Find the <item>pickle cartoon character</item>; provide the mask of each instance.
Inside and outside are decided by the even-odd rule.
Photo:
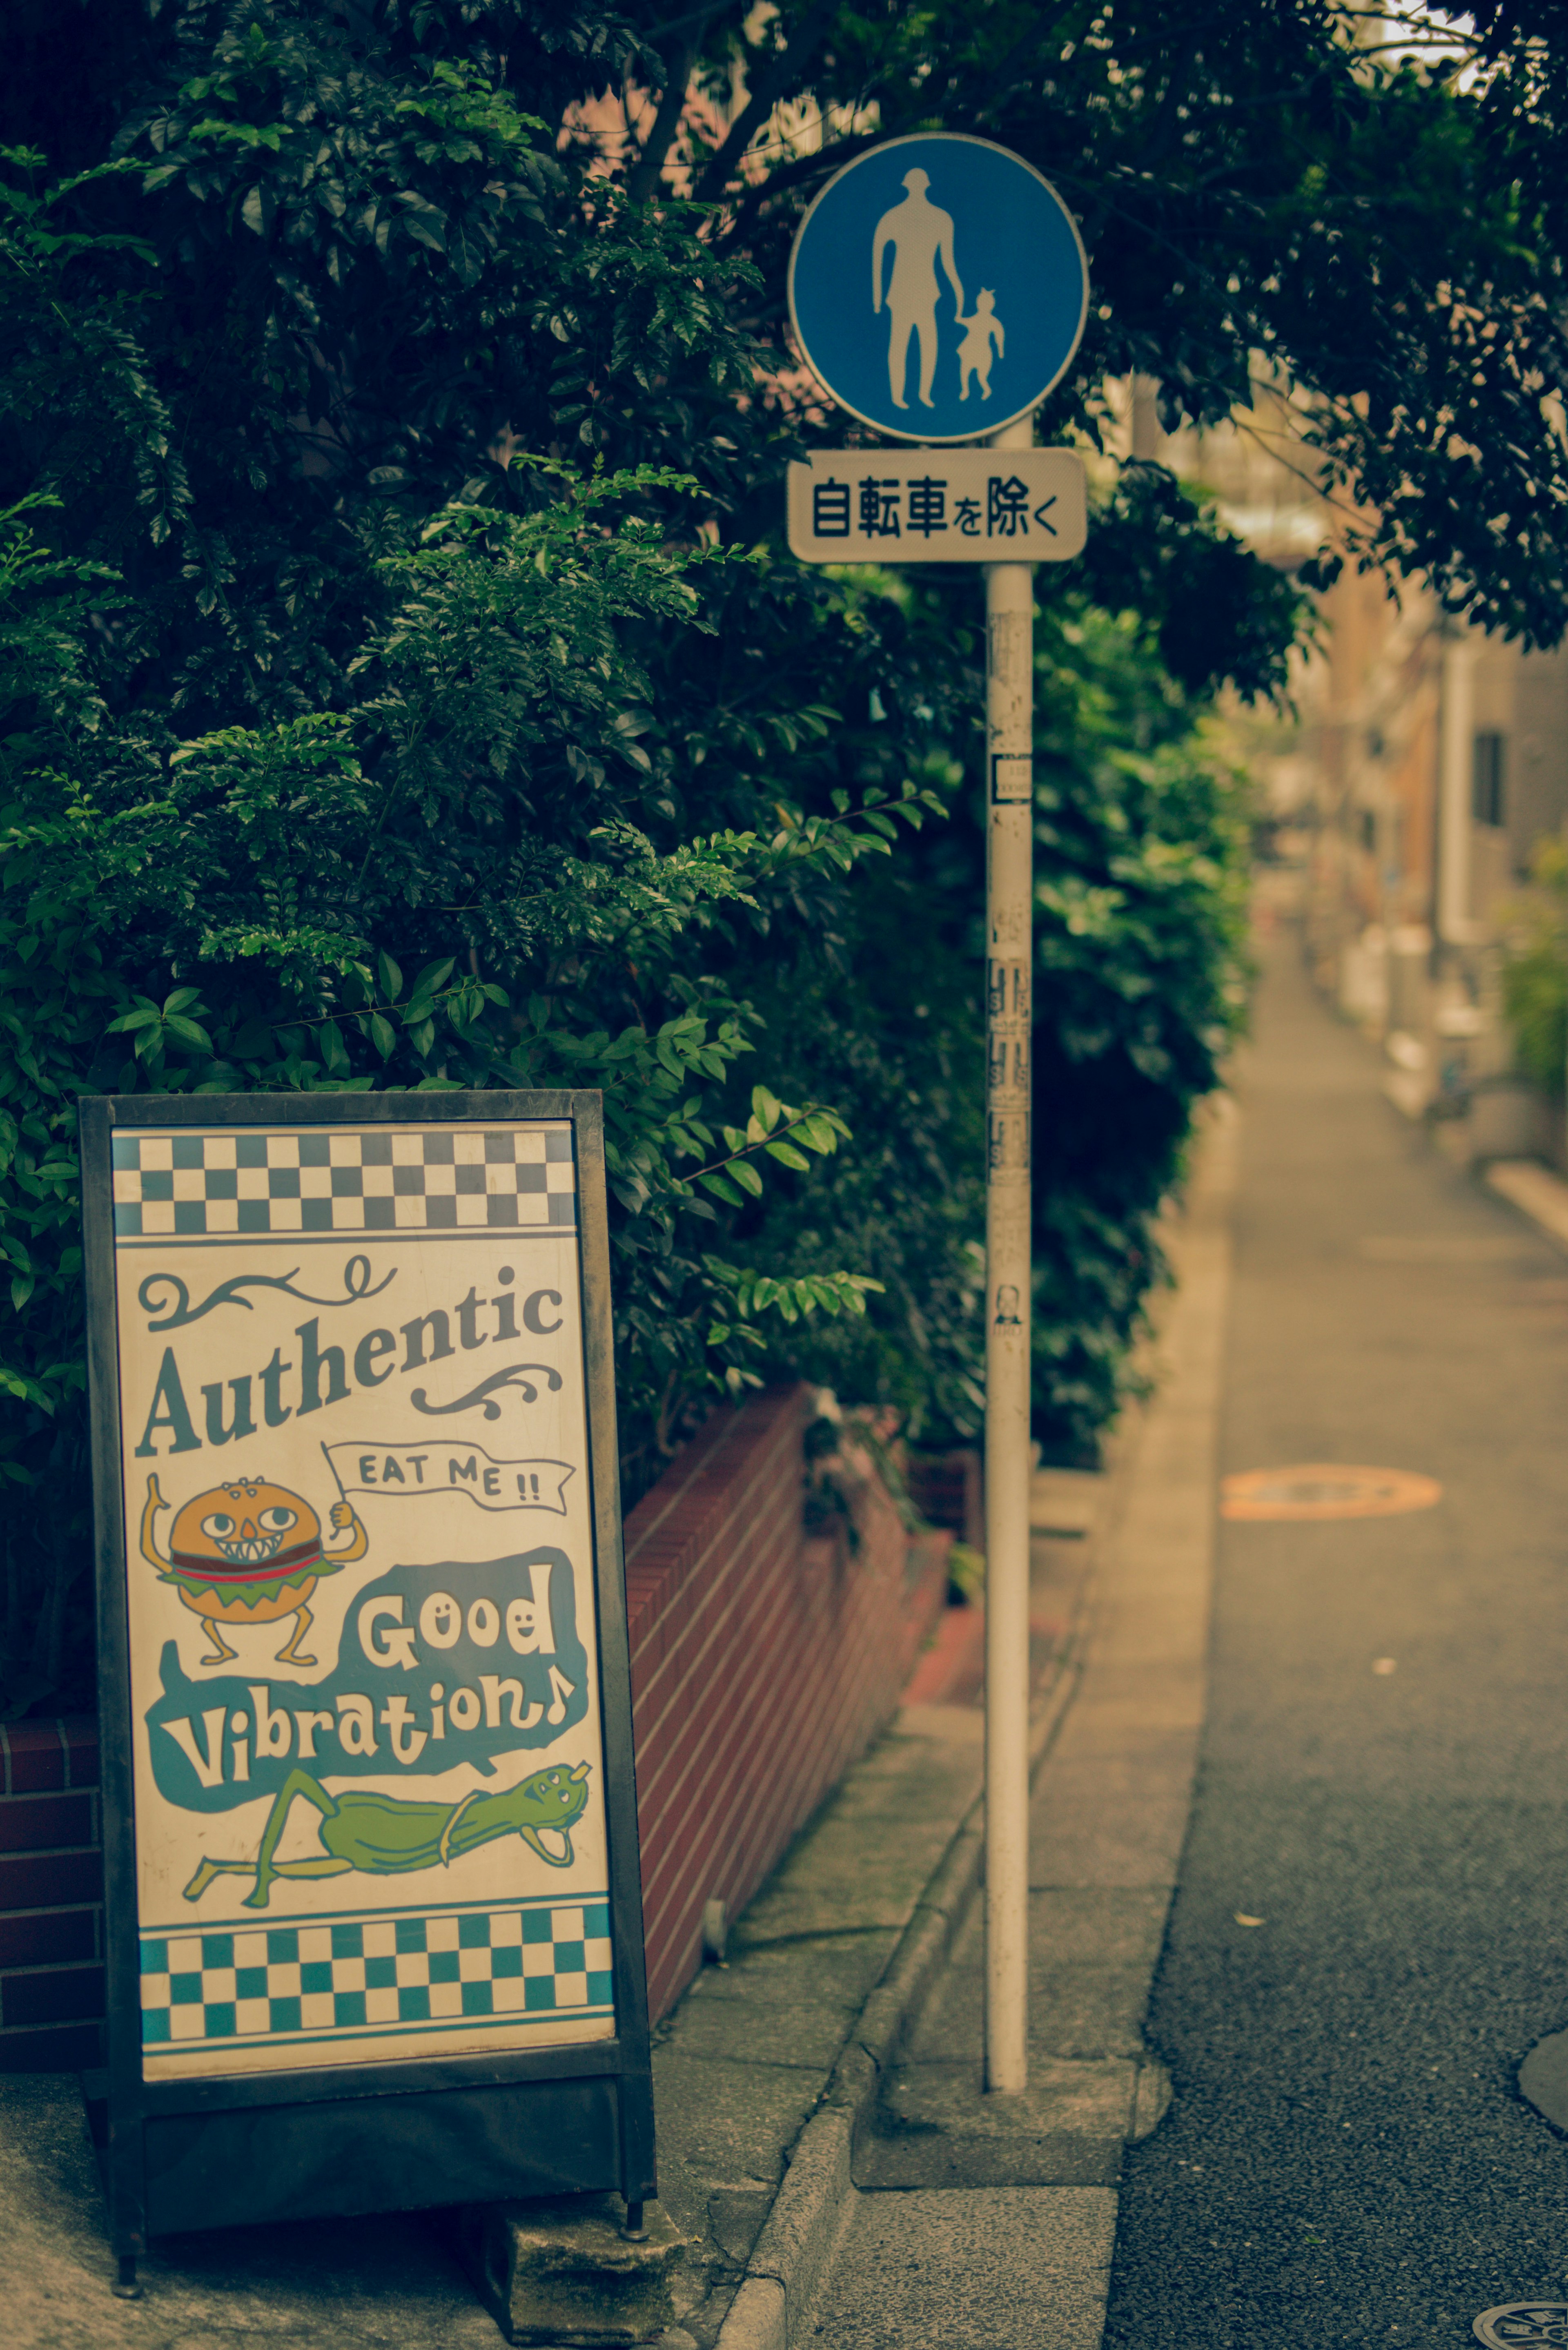
[[[275,1660],[308,1667],[318,1661],[297,1645],[314,1619],[307,1603],[318,1579],[366,1555],[369,1536],[350,1504],[341,1500],[331,1507],[331,1524],[337,1534],[352,1531],[348,1545],[332,1553],[324,1549],[320,1519],[308,1503],[290,1490],[260,1479],[239,1478],[191,1498],[178,1509],[170,1532],[171,1556],[164,1558],[154,1546],[157,1513],[167,1508],[155,1473],[150,1475],[140,1525],[140,1551],[165,1581],[175,1584],[182,1603],[202,1618],[214,1652],[200,1660],[210,1667],[234,1659],[238,1652],[225,1642],[221,1625],[254,1627],[295,1616],[295,1630]]]
[[[275,1878],[317,1879],[355,1871],[377,1877],[449,1866],[452,1858],[514,1833],[550,1866],[564,1868],[573,1862],[571,1826],[587,1808],[589,1762],[568,1769],[564,1764],[540,1770],[503,1794],[473,1789],[455,1803],[423,1801],[353,1789],[334,1797],[313,1775],[296,1768],[290,1773],[272,1805],[254,1860],[204,1858],[182,1893],[194,1902],[221,1874],[254,1875],[255,1883],[244,1906],[265,1908]],[[274,1857],[296,1798],[302,1798],[318,1811],[322,1856],[278,1862]],[[565,1849],[554,1853],[543,1842],[544,1834],[558,1834]]]

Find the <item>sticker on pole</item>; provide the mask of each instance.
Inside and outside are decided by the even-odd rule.
[[[828,181],[805,215],[791,255],[788,291],[792,325],[805,359],[840,408],[889,436],[932,444],[979,440],[1029,414],[1064,373],[1078,346],[1087,312],[1088,267],[1074,218],[1049,182],[1032,165],[991,141],[942,132],[898,139],[864,153]]]

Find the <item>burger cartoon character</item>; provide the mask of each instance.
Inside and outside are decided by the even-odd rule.
[[[369,1536],[350,1504],[340,1499],[329,1512],[334,1530],[352,1533],[347,1546],[330,1553],[324,1549],[321,1523],[313,1506],[294,1492],[263,1479],[238,1478],[187,1500],[175,1513],[170,1534],[171,1556],[164,1558],[155,1547],[154,1527],[157,1513],[171,1506],[161,1495],[156,1474],[151,1474],[140,1525],[140,1551],[165,1581],[175,1584],[182,1604],[202,1617],[215,1652],[201,1660],[209,1667],[234,1659],[238,1652],[225,1642],[221,1625],[253,1627],[294,1616],[295,1629],[275,1660],[311,1667],[317,1659],[301,1652],[298,1644],[313,1621],[308,1601],[319,1579],[366,1555]]]

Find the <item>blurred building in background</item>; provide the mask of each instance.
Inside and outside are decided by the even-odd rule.
[[[1425,588],[1388,583],[1349,564],[1321,598],[1318,650],[1296,666],[1293,720],[1233,712],[1231,721],[1260,792],[1260,854],[1275,874],[1271,898],[1296,911],[1316,983],[1382,1045],[1390,1096],[1409,1117],[1430,1117],[1454,1155],[1468,1159],[1538,1154],[1563,1163],[1563,1007],[1568,999],[1568,648],[1532,653],[1451,619]],[[1325,542],[1340,544],[1352,510],[1323,490],[1292,399],[1262,388],[1251,413],[1218,432],[1160,434],[1152,385],[1136,380],[1125,399],[1127,452],[1158,458],[1216,499],[1220,517],[1269,561],[1293,566]]]

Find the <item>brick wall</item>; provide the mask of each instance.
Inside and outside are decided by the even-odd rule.
[[[702,1908],[716,1897],[736,1916],[826,1794],[891,1715],[945,1596],[947,1534],[911,1542],[867,1461],[847,1460],[858,1547],[840,1530],[811,1538],[804,1533],[802,1433],[812,1410],[805,1387],[773,1392],[716,1415],[632,1513],[627,1525],[627,1574],[650,2002],[655,2018],[666,2012],[701,1964]],[[68,2069],[102,2063],[102,1884],[96,1721],[76,1718],[0,1727],[0,2071]]]
[[[104,2007],[102,1877],[97,1722],[89,1716],[0,1725],[0,2071],[68,2069],[101,2064]]]
[[[965,1448],[941,1454],[910,1455],[905,1465],[906,1482],[914,1505],[930,1524],[950,1529],[960,1541],[977,1552],[984,1552],[983,1482],[981,1456],[978,1449]]]
[[[850,1461],[859,1544],[853,1552],[842,1533],[808,1539],[802,1528],[802,1433],[814,1408],[803,1386],[772,1393],[716,1415],[632,1513],[627,1524],[627,1574],[650,2009],[655,2018],[666,2012],[701,1964],[702,1908],[716,1897],[736,1916],[802,1825],[894,1711],[918,1653],[945,1597],[948,1535],[911,1543],[868,1462]]]

